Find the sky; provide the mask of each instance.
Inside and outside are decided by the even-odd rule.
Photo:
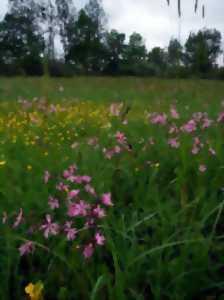
[[[196,14],[194,12],[194,0],[182,0],[182,17],[178,19],[177,6],[177,0],[170,0],[170,7],[167,6],[167,0],[102,0],[104,8],[108,16],[108,25],[109,29],[116,29],[127,34],[127,38],[132,32],[139,32],[144,38],[147,48],[150,49],[156,46],[165,47],[168,45],[170,38],[180,38],[182,45],[191,31],[196,31],[204,27],[217,29],[224,35],[224,19],[223,15],[224,9],[224,0],[199,0],[199,8]],[[0,0],[0,17],[3,17],[7,8],[7,0]],[[77,7],[82,7],[88,0],[74,0]],[[202,17],[202,5],[204,4],[206,8],[206,16],[204,20]]]

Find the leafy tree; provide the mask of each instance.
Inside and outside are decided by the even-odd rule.
[[[106,72],[112,74],[117,74],[119,73],[121,68],[121,64],[124,58],[125,44],[125,35],[124,33],[120,33],[116,30],[112,30],[106,34],[106,55],[107,59]]]
[[[200,31],[196,34],[195,33],[191,33],[188,38],[185,45],[185,61],[186,65],[190,67],[193,72],[205,73],[211,71],[215,64],[218,56],[221,52],[221,36],[220,32],[216,30],[205,29]]]
[[[183,48],[179,41],[176,39],[171,39],[168,48],[168,62],[171,66],[175,67],[180,65],[183,57]]]
[[[19,1],[17,0],[15,2],[11,0],[10,5],[14,2],[15,6],[7,13],[4,19],[0,24],[0,51],[1,63],[4,69],[10,65],[14,67],[14,72],[24,72],[29,75],[39,75],[43,73],[42,64],[42,57],[44,49],[44,41],[40,33],[40,31],[35,18],[36,12],[33,5],[33,1],[27,1],[25,5],[19,5]]]
[[[88,4],[85,7],[85,12],[94,23],[96,28],[97,28],[97,34],[99,38],[103,38],[103,36],[105,33],[105,31],[107,23],[107,19],[106,14],[103,8],[102,4],[102,0],[89,0]]]
[[[135,33],[135,32],[130,36],[129,41],[129,42],[126,48],[125,54],[125,58],[128,64],[137,64],[140,62],[145,60],[146,59],[147,51],[146,49],[144,40],[142,36],[138,33]]]
[[[160,75],[165,72],[165,71],[167,67],[167,53],[162,48],[158,47],[154,47],[149,53],[148,55],[148,59],[151,66],[154,70],[154,72],[156,75]]]
[[[78,68],[82,71],[89,72],[89,73],[94,72],[100,72],[104,68],[105,54],[105,49],[103,44],[98,33],[98,24],[86,14],[85,10],[81,10],[77,21],[72,24],[74,25],[70,27],[69,38],[69,44],[68,53],[66,56],[66,61],[75,64],[76,68]]]
[[[67,53],[68,49],[68,41],[69,37],[68,37],[70,30],[69,30],[75,20],[77,16],[76,10],[73,4],[73,0],[55,0],[56,7],[57,11],[57,24],[59,28],[59,32],[64,51],[64,53]]]

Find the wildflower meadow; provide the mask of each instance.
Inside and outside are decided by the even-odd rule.
[[[14,79],[3,79],[0,85],[0,290],[0,299],[9,300],[88,300],[201,300],[224,299],[224,122],[224,83],[212,81],[173,81],[127,78],[116,79],[108,78],[79,78],[59,80],[18,78]]]

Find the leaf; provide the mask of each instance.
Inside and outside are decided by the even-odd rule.
[[[101,287],[102,287],[106,280],[106,275],[104,274],[102,275],[98,278],[94,287],[91,293],[90,300],[94,300],[97,299],[97,293]]]

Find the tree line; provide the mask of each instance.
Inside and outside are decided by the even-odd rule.
[[[79,10],[74,5],[73,0],[8,0],[8,10],[0,24],[0,75],[9,76],[19,75],[40,76],[47,73],[52,76],[72,76],[78,74],[103,75],[127,75],[173,77],[187,77],[198,76],[206,78],[224,78],[224,69],[218,66],[217,59],[221,53],[221,33],[215,29],[204,29],[189,35],[183,47],[177,39],[171,39],[167,48],[155,47],[148,52],[143,37],[138,33],[134,32],[128,39],[124,33],[107,29],[107,17],[100,0],[89,0],[85,7]],[[64,49],[58,56],[57,52],[59,45]]]

